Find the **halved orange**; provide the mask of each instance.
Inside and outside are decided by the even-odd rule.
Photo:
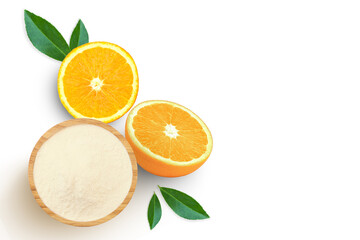
[[[91,42],[78,47],[71,51],[62,62],[58,77],[58,90],[61,102],[70,114],[76,118],[92,118],[102,121],[106,123],[114,121],[124,115],[132,106],[136,99],[138,91],[138,75],[135,63],[131,56],[123,49],[115,44],[104,42]]]
[[[142,168],[153,174],[166,177],[176,177],[186,175],[198,169],[209,157],[212,149],[213,143],[211,134],[208,128],[202,120],[190,110],[178,104],[167,101],[146,101],[133,108],[129,114],[126,123],[126,137],[133,149],[138,163]]]

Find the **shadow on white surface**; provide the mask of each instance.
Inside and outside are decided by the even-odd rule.
[[[147,209],[149,201],[154,191],[160,194],[156,185],[170,186],[178,186],[180,178],[165,178],[156,176],[147,172],[140,167],[138,169],[138,180],[136,189],[132,199],[126,208],[117,216],[113,219],[103,224],[97,226],[84,228],[71,226],[61,223],[52,218],[42,210],[35,200],[30,190],[28,181],[27,166],[22,165],[21,169],[18,169],[18,174],[9,179],[10,183],[7,193],[4,198],[1,213],[4,225],[8,234],[11,239],[115,239],[119,238],[132,239],[136,239],[150,232],[147,221]],[[181,178],[181,184],[188,185],[196,175],[189,175]]]
[[[47,236],[53,240],[53,237],[60,238],[76,237],[77,234],[82,234],[78,231],[70,231],[72,227],[61,223],[53,219],[42,210],[35,200],[30,190],[27,177],[27,169],[23,169],[19,173],[19,175],[14,177],[13,185],[10,187],[5,199],[6,209],[4,209],[4,217],[3,221],[11,239],[30,239],[31,237]]]
[[[63,105],[60,99],[58,91],[58,71],[55,71],[54,74],[55,75],[54,78],[50,79],[49,79],[51,83],[49,94],[50,95],[48,99],[51,98],[52,105],[54,105],[52,109],[56,109],[56,114],[60,114],[59,115],[64,117],[64,121],[68,119],[72,119],[73,118],[72,116],[66,109]]]

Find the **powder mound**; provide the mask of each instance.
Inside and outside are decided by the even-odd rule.
[[[34,167],[34,181],[38,194],[46,206],[55,213],[66,219],[74,221],[90,221],[97,220],[106,216],[119,207],[124,200],[130,189],[132,178],[132,170],[130,158],[125,148],[119,139],[110,132],[103,128],[89,124],[82,124],[65,128],[59,131],[44,143],[39,150],[36,157]]]

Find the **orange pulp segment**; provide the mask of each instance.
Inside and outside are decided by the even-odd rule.
[[[200,118],[188,109],[178,104],[166,101],[146,101],[136,106],[130,113],[127,119],[126,128],[126,136],[133,148],[139,165],[148,171],[159,176],[174,177],[186,175],[198,169],[208,158],[212,149],[212,139],[210,131]]]
[[[114,44],[103,42],[92,42],[79,47],[70,52],[64,60],[60,68],[58,79],[58,90],[61,101],[70,114],[76,118],[93,118],[105,122],[111,122],[123,116],[131,107],[135,102],[138,91],[138,76],[136,66],[131,56],[122,48]]]

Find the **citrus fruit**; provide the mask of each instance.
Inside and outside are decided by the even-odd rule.
[[[198,169],[208,158],[211,152],[213,143],[210,131],[200,118],[188,109],[178,104],[167,101],[157,101],[146,101],[133,108],[127,117],[125,134],[127,139],[134,151],[138,163],[142,168],[155,175],[167,177],[176,177],[186,175]]]
[[[65,58],[61,65],[58,77],[58,90],[61,102],[70,114],[76,118],[92,118],[102,121],[106,123],[114,121],[124,115],[132,106],[136,99],[138,91],[138,78],[137,69],[134,61],[130,55],[123,49],[115,44],[104,42],[92,42],[80,46],[71,51]]]

